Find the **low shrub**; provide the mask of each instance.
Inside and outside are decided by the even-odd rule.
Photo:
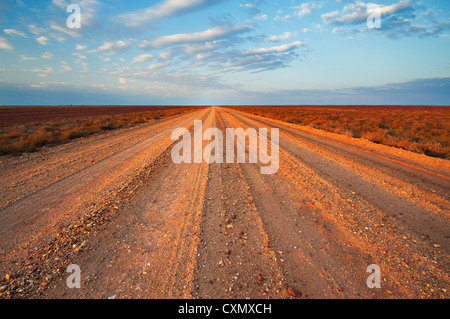
[[[290,123],[309,126],[331,132],[358,138],[363,138],[376,143],[396,147],[431,156],[450,159],[450,114],[449,109],[442,108],[437,111],[417,111],[381,109],[357,108],[319,107],[297,106],[229,106],[229,108]]]
[[[4,128],[0,135],[0,155],[7,154],[19,154],[23,152],[30,152],[35,151],[44,145],[48,145],[65,142],[75,138],[85,137],[93,134],[113,130],[119,128],[132,126],[183,113],[199,107],[186,107],[159,111],[150,111],[139,113],[129,113],[117,115],[93,117],[84,119],[55,121],[47,123],[31,123],[14,127]]]

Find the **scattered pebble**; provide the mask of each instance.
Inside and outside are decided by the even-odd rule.
[[[302,293],[299,291],[291,287],[288,287],[288,293],[297,298],[298,298],[302,297]]]

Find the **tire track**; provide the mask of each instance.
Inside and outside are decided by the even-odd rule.
[[[0,228],[1,248],[0,273],[19,273],[8,284],[8,293],[13,292],[13,297],[54,298],[291,298],[300,298],[449,298],[448,219],[449,204],[446,197],[445,172],[402,163],[330,138],[298,131],[293,126],[218,107],[213,107],[166,120],[151,126],[92,139],[87,150],[68,144],[63,156],[72,156],[73,169],[58,167],[60,161],[54,156],[54,170],[68,175],[40,188],[0,210]],[[171,131],[183,126],[193,133],[195,120],[203,120],[203,130],[217,126],[225,136],[225,128],[280,128],[279,171],[272,175],[261,175],[260,168],[268,164],[248,164],[250,146],[246,145],[246,163],[216,163],[173,163],[171,156]],[[80,265],[82,272],[82,289],[67,289],[65,267],[73,263]],[[366,267],[376,263],[382,270],[381,289],[368,289]],[[94,153],[97,145],[103,157],[91,165],[75,164],[84,157]],[[79,237],[64,239],[66,227]],[[37,266],[38,270],[17,271],[24,265]],[[35,174],[23,184],[34,184],[40,175]],[[25,282],[35,280],[26,289],[17,284]],[[52,251],[56,238],[62,249]],[[108,143],[122,143],[110,151]],[[203,140],[202,150],[210,141]],[[221,147],[226,151],[227,141]],[[98,221],[98,225],[86,226]]]
[[[439,244],[445,250],[450,251],[450,237],[448,236],[450,203],[445,200],[407,183],[402,182],[385,174],[378,172],[359,163],[336,154],[298,138],[286,133],[280,144],[291,153],[334,183],[338,183],[340,189],[346,189],[354,195],[364,198],[387,216],[394,217],[422,236],[430,237],[434,243]],[[245,123],[254,127],[258,125],[255,121],[249,122],[238,116]]]
[[[153,134],[160,132],[166,125],[175,124],[190,114],[182,114],[164,120],[131,128],[120,129],[75,140],[70,143],[46,148],[38,152],[26,154],[20,157],[6,157],[0,163],[1,178],[0,185],[2,191],[1,195],[0,210],[18,200],[31,195],[95,163],[127,149],[146,139]]]
[[[29,251],[44,251],[48,241],[59,235],[58,230],[64,225],[69,225],[81,217],[87,216],[94,210],[101,210],[103,206],[109,206],[112,201],[116,207],[120,201],[115,197],[120,191],[127,188],[134,177],[147,168],[151,168],[153,164],[173,143],[170,138],[170,134],[175,126],[189,125],[194,119],[203,118],[211,111],[204,110],[200,112],[194,112],[189,116],[181,118],[177,122],[169,121],[169,126],[142,141],[135,144],[66,178],[43,189],[37,193],[20,200],[0,211],[0,234],[2,241],[2,259],[0,263],[0,268],[3,273],[20,272],[9,265],[9,261],[29,258]]]
[[[321,136],[293,127],[287,123],[283,123],[232,110],[233,114],[242,116],[248,120],[256,121],[268,127],[278,127],[282,132],[315,146],[329,151],[335,155],[340,155],[346,159],[351,160],[380,172],[383,172],[404,182],[408,183],[413,182],[418,186],[429,191],[429,195],[434,196],[431,192],[433,190],[443,198],[449,199],[449,186],[450,176],[447,175],[450,173],[450,165],[447,165],[442,173],[434,171],[402,161],[391,158],[338,141],[337,140]]]
[[[167,148],[161,164],[135,193],[126,205],[118,210],[119,218],[112,223],[93,242],[88,255],[81,256],[76,262],[89,276],[85,278],[86,287],[80,291],[70,291],[66,287],[62,280],[48,293],[47,297],[63,295],[70,298],[107,298],[113,296],[117,298],[191,298],[193,289],[193,279],[197,253],[199,227],[208,170],[208,164],[176,164],[172,162],[171,153]],[[212,112],[208,111],[204,122],[207,129],[213,119]],[[180,126],[193,130],[193,118],[191,122],[181,122]],[[202,119],[201,115],[194,118]]]
[[[337,245],[328,238],[329,234],[321,227],[320,212],[314,207],[305,206],[299,209],[296,203],[298,196],[294,190],[289,190],[285,181],[281,181],[280,173],[284,170],[284,166],[280,167],[280,171],[273,176],[259,174],[259,165],[249,164],[241,164],[243,172],[253,194],[258,211],[268,230],[271,245],[277,253],[277,259],[284,272],[284,276],[289,285],[309,298],[342,298],[350,296],[372,296],[366,287],[362,286],[365,282],[362,276],[356,279],[352,276],[359,274],[364,275],[364,258],[358,258],[360,263],[359,268],[354,262],[350,270],[346,264],[346,255],[363,255],[358,250],[351,247]],[[224,117],[227,127],[247,127],[244,123],[228,114]],[[284,163],[284,157],[280,157],[280,163]],[[334,268],[337,263],[340,268]],[[348,271],[341,271],[346,267]],[[333,254],[328,253],[333,250]]]
[[[432,246],[428,239],[417,234],[417,228],[422,228],[412,223],[407,223],[412,229],[402,226],[403,220],[387,215],[383,210],[377,209],[377,201],[368,200],[359,190],[357,194],[351,191],[357,189],[352,178],[353,187],[349,190],[346,184],[340,183],[334,174],[324,174],[328,168],[332,171],[344,169],[339,165],[331,170],[328,165],[331,158],[324,162],[322,151],[310,154],[304,152],[299,155],[298,149],[304,147],[301,140],[294,144],[288,142],[281,132],[280,137],[281,156],[280,161],[282,166],[277,174],[271,177],[258,176],[253,167],[253,174],[250,168],[245,176],[255,181],[251,185],[253,191],[257,191],[263,179],[270,185],[261,190],[259,200],[267,215],[264,221],[272,226],[278,214],[269,215],[267,211],[277,211],[284,216],[290,215],[292,224],[296,224],[295,209],[299,197],[306,197],[300,201],[307,214],[312,216],[313,223],[304,228],[312,230],[315,222],[328,236],[322,241],[330,247],[333,255],[341,255],[334,261],[327,262],[333,267],[326,267],[325,276],[331,273],[329,288],[335,281],[337,285],[345,283],[344,294],[351,297],[360,296],[361,291],[368,290],[364,285],[364,264],[376,262],[385,270],[384,280],[391,284],[384,286],[383,293],[387,296],[391,295],[400,297],[411,296],[422,296],[430,293],[430,287],[432,292],[448,290],[448,257]],[[243,119],[226,109],[225,113],[236,120],[229,125],[235,126],[266,127]],[[345,275],[340,274],[339,268],[346,269],[345,262],[349,259],[362,262],[358,267],[344,271]],[[319,257],[321,248],[317,246],[310,249],[316,255],[312,260],[324,265],[324,257]],[[410,270],[405,271],[403,267],[411,267],[411,260],[415,261],[414,265],[420,275],[410,274]],[[289,197],[289,188],[283,185],[297,185],[302,195],[296,195],[294,186]],[[311,231],[308,236],[312,242],[320,238],[320,234]],[[268,231],[273,236],[278,236],[284,227],[280,226],[278,230]],[[296,241],[286,236],[286,240],[280,240],[281,245]],[[426,211],[425,219],[434,214],[430,211]],[[279,202],[282,197],[289,204],[283,206],[283,201]],[[442,227],[443,236],[448,228]],[[290,229],[287,221],[284,229]],[[356,288],[350,293],[345,290]],[[266,199],[275,193],[270,201]],[[291,233],[296,232],[291,225]],[[242,167],[251,167],[249,163]],[[285,192],[277,192],[282,188]],[[281,212],[278,207],[284,207]],[[316,267],[315,274],[319,272]],[[346,284],[354,282],[350,286]],[[284,180],[288,177],[289,181]]]
[[[273,250],[268,245],[268,237],[262,221],[253,203],[251,193],[239,165],[220,163],[211,163],[206,188],[202,219],[196,276],[196,290],[193,297],[200,298],[213,298],[228,299],[233,298],[244,299],[248,297],[257,298],[288,298],[285,281]],[[215,117],[214,126],[225,132],[225,126],[218,111],[214,110]],[[225,150],[224,144],[220,152]]]

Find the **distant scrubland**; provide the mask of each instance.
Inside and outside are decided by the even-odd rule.
[[[106,131],[154,121],[170,116],[180,114],[194,109],[198,107],[185,107],[172,109],[131,113],[114,115],[104,115],[85,118],[65,119],[43,122],[33,122],[25,124],[4,127],[0,129],[0,155],[9,154],[19,154],[23,152],[30,152],[35,151],[43,146],[65,142],[75,138],[79,138]]]
[[[344,107],[292,106],[232,106],[231,108],[261,116],[301,125],[308,126],[327,131],[346,135],[357,138],[363,138],[373,142],[396,147],[435,157],[450,159],[450,107],[403,107],[376,107],[371,108],[367,106],[361,107],[354,107],[348,106]]]

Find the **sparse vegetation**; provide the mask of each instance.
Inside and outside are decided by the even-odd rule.
[[[327,131],[359,138],[364,138],[373,142],[396,147],[431,156],[450,159],[450,107],[437,107],[433,109],[418,110],[417,108],[411,109],[407,107],[403,110],[398,108],[394,109],[376,107],[372,108],[355,108],[292,106],[231,106],[231,108],[261,116],[301,125],[309,126]]]
[[[65,142],[75,138],[83,137],[97,133],[124,127],[126,127],[148,122],[152,122],[165,117],[172,116],[186,112],[198,107],[181,108],[114,115],[100,116],[85,118],[58,120],[43,123],[35,122],[32,123],[2,128],[0,132],[0,155],[7,154],[16,154],[35,151],[40,147],[47,145]]]

